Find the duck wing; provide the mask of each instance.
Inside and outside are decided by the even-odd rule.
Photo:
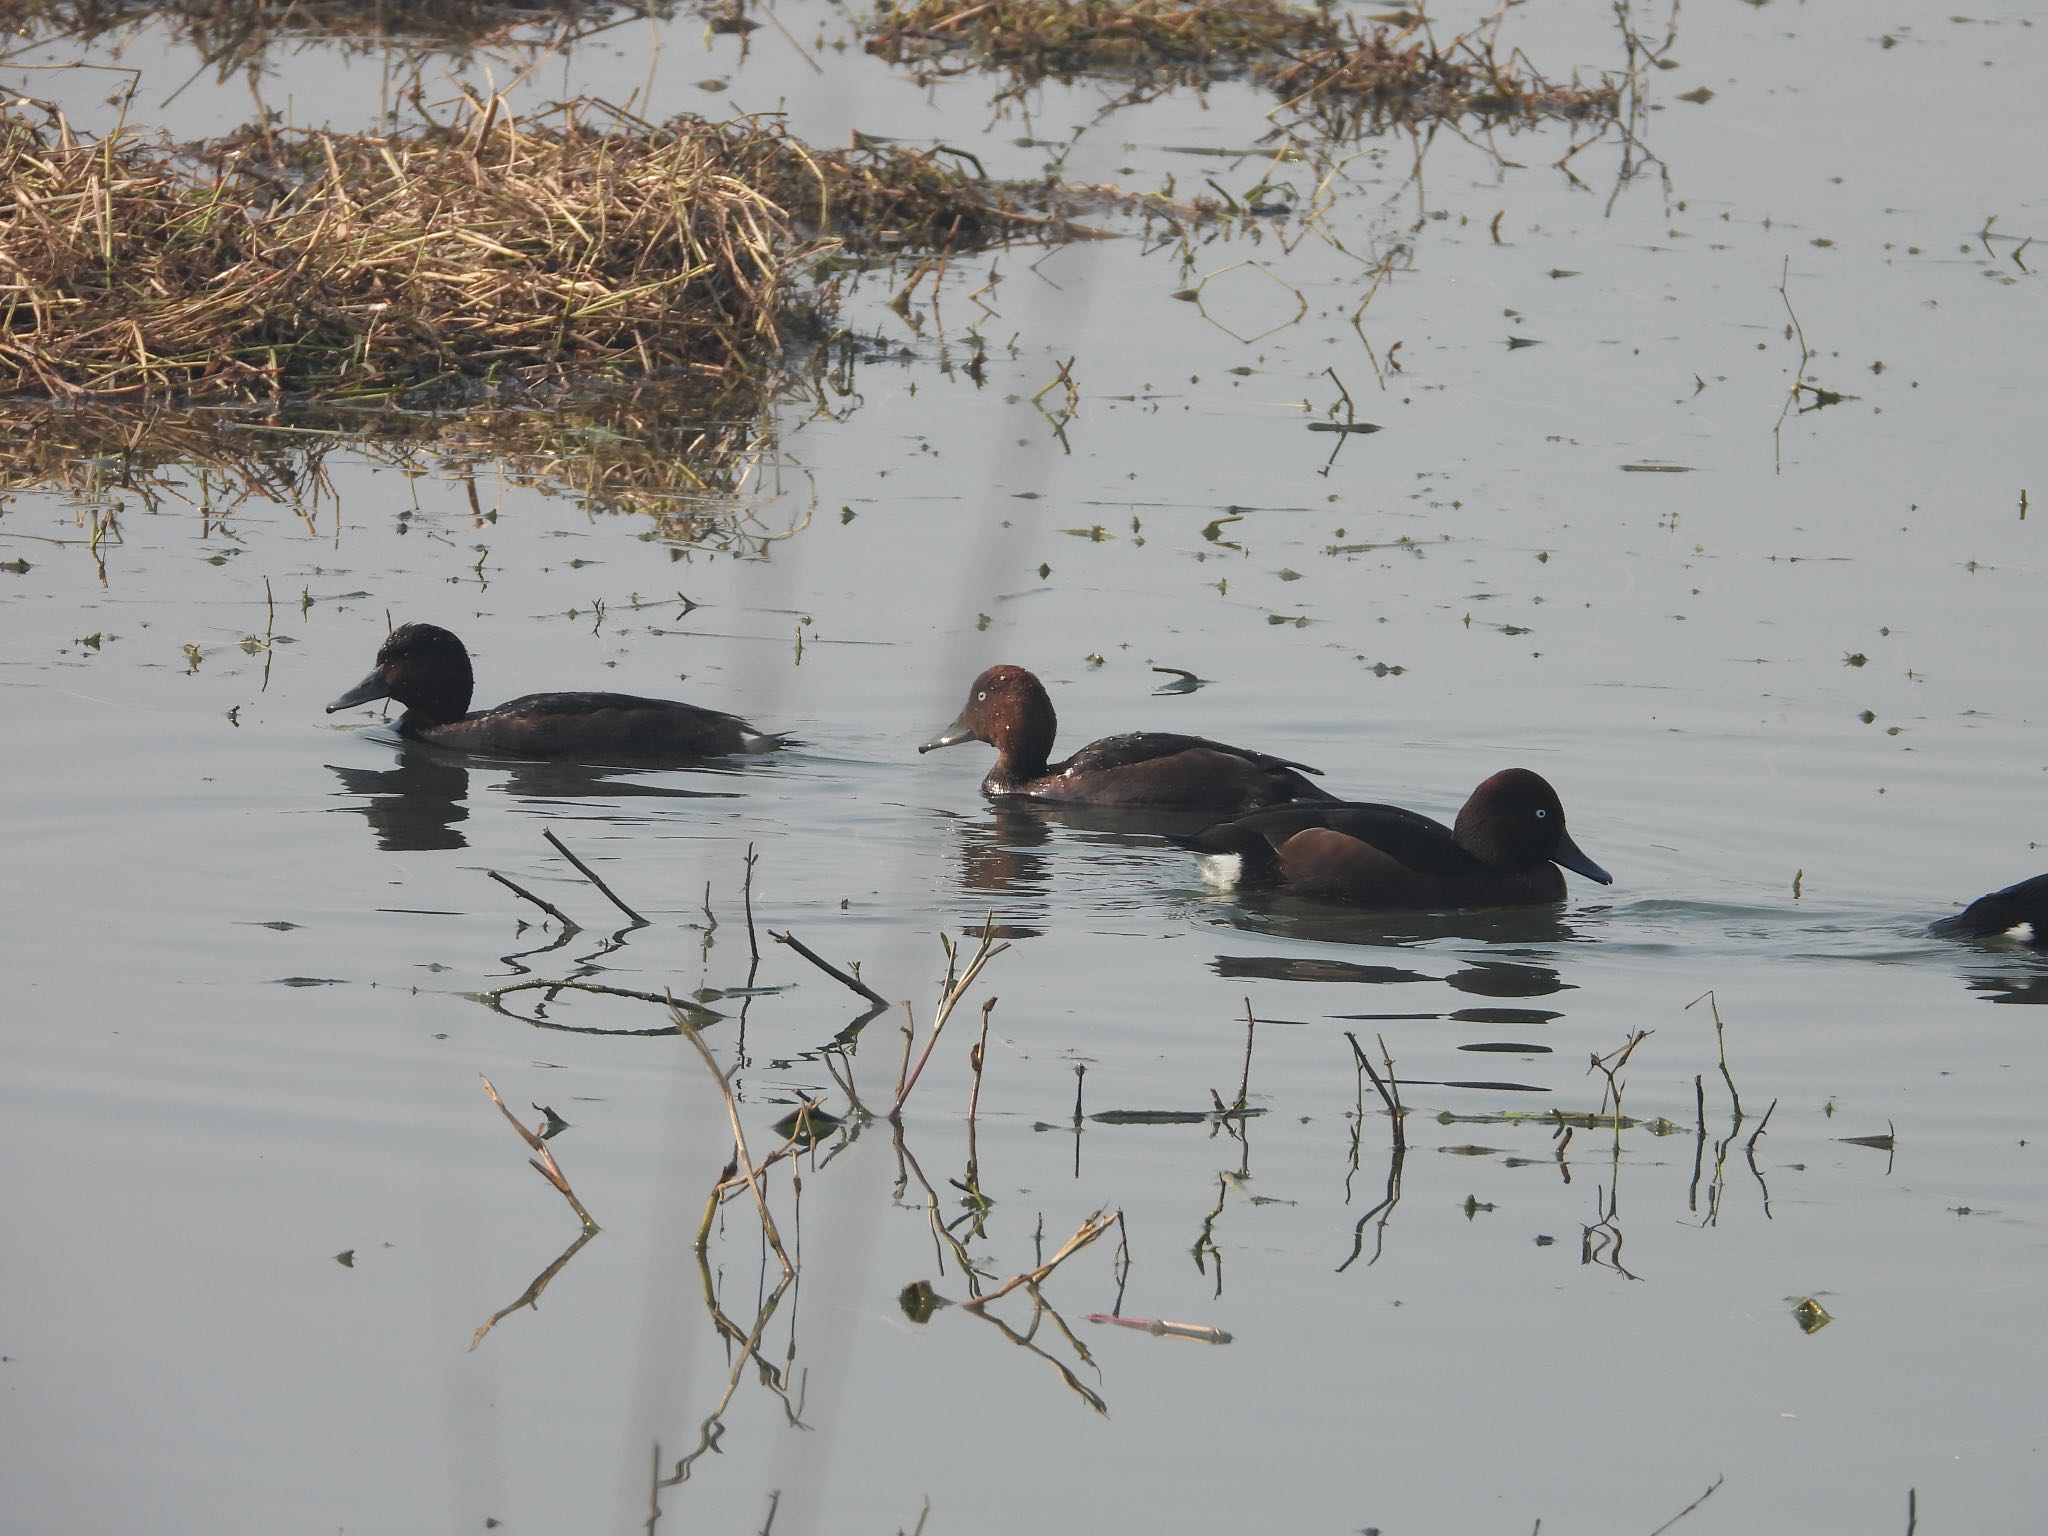
[[[1029,797],[1051,801],[1197,811],[1226,815],[1299,800],[1326,801],[1335,798],[1304,775],[1317,770],[1276,757],[1193,736],[1174,733],[1140,732],[1109,737],[1093,742],[1020,789]]]
[[[527,758],[649,762],[735,754],[781,745],[782,738],[758,730],[737,715],[681,702],[618,693],[577,691],[527,695],[422,733],[430,740],[467,750]]]
[[[1295,836],[1314,829],[1327,830],[1361,843],[1417,874],[1446,879],[1470,876],[1484,871],[1479,861],[1456,842],[1450,827],[1420,813],[1387,804],[1333,801],[1290,804],[1260,811],[1206,829],[1187,841],[1197,852],[1244,855],[1247,876],[1278,874],[1278,852]]]
[[[1110,770],[1152,762],[1186,753],[1207,752],[1235,757],[1263,771],[1290,771],[1320,776],[1321,770],[1298,762],[1196,736],[1165,732],[1130,732],[1103,738],[1077,750],[1065,763],[1049,769],[1049,773]]]

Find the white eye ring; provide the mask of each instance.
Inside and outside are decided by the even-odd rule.
[[[986,690],[977,692],[976,697],[977,702],[982,702],[986,700],[987,696]]]
[[[1543,820],[1547,819],[1548,813],[1547,808],[1538,808],[1535,813],[1537,820]]]

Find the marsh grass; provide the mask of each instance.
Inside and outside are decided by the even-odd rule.
[[[1616,115],[1622,98],[1617,82],[1555,84],[1516,51],[1500,52],[1498,16],[1441,44],[1425,16],[1408,12],[1375,24],[1270,0],[914,0],[906,5],[883,4],[869,24],[867,50],[930,79],[980,70],[1006,71],[1013,79],[997,99],[1017,98],[1044,80],[1113,73],[1135,76],[1128,101],[1142,101],[1163,90],[1247,74],[1282,97],[1282,107],[1325,133],[1352,138],[1398,125],[1477,118],[1493,121]]]
[[[630,19],[673,15],[672,0],[0,0],[0,30],[33,46],[63,38],[89,41],[145,23],[161,26],[173,41],[191,46],[222,78],[261,62],[276,45],[317,39],[352,54],[416,51],[444,55],[486,49],[558,50]]]
[[[523,121],[492,101],[466,97],[450,119],[407,132],[347,135],[255,128],[209,144],[173,149],[125,128],[96,141],[78,136],[56,109],[0,114],[0,393],[61,399],[307,400],[441,404],[493,388],[683,376],[712,392],[780,374],[786,344],[816,338],[830,324],[832,284],[801,282],[807,262],[842,249],[961,251],[1017,233],[1044,240],[1058,231],[937,153],[871,145],[834,153],[810,149],[770,121],[679,118],[658,126],[589,100]]]

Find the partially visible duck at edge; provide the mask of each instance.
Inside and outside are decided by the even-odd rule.
[[[2048,873],[2020,882],[1977,899],[1960,912],[1933,922],[1928,930],[1931,935],[1947,937],[1991,937],[2009,934],[2035,945],[2048,945]]]
[[[918,748],[921,753],[974,740],[994,746],[999,756],[981,784],[985,795],[1081,805],[1238,813],[1299,800],[1334,803],[1334,796],[1303,775],[1320,773],[1300,763],[1194,736],[1159,732],[1137,732],[1103,738],[1079,749],[1062,762],[1048,763],[1057,729],[1055,710],[1042,684],[1029,670],[999,664],[982,672],[972,683],[966,704],[953,724]]]
[[[392,631],[377,652],[375,668],[358,684],[326,707],[328,714],[387,697],[406,707],[395,728],[402,737],[477,754],[528,759],[562,759],[627,764],[674,762],[768,750],[784,744],[784,738],[760,731],[737,716],[686,703],[610,692],[564,692],[527,695],[472,714],[473,674],[466,648],[454,633],[431,624],[408,623]]]
[[[1450,827],[1421,814],[1388,805],[1343,803],[1281,807],[1225,822],[1183,841],[1201,855],[1205,880],[1220,887],[1274,888],[1384,910],[1432,910],[1540,904],[1562,900],[1567,892],[1560,866],[1606,886],[1613,877],[1580,850],[1569,834],[1560,800],[1550,784],[1531,770],[1508,768],[1478,785]]]

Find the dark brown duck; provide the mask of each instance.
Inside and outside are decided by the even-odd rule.
[[[1302,764],[1195,736],[1157,732],[1126,733],[1097,740],[1057,763],[1048,762],[1058,726],[1052,703],[1039,680],[1024,668],[998,664],[975,678],[965,705],[952,725],[919,747],[920,753],[977,739],[996,748],[998,757],[981,784],[985,795],[1084,805],[1237,813],[1299,800],[1333,801],[1335,797],[1303,775],[1320,773]]]
[[[1275,888],[1382,910],[1439,910],[1536,904],[1563,900],[1566,890],[1560,866],[1604,885],[1613,878],[1579,849],[1568,832],[1560,800],[1546,780],[1528,769],[1508,769],[1491,776],[1476,788],[1450,827],[1418,813],[1390,805],[1339,803],[1293,806],[1261,811],[1205,830],[1184,842],[1203,856],[1205,878],[1222,887]]]
[[[467,650],[452,632],[430,624],[410,623],[393,630],[378,651],[374,668],[360,683],[326,707],[329,714],[388,696],[406,708],[395,728],[403,737],[477,754],[526,759],[558,759],[627,764],[668,763],[764,751],[784,744],[785,738],[759,730],[738,716],[682,702],[607,692],[562,692],[525,695],[488,710],[470,712],[474,678]]]

